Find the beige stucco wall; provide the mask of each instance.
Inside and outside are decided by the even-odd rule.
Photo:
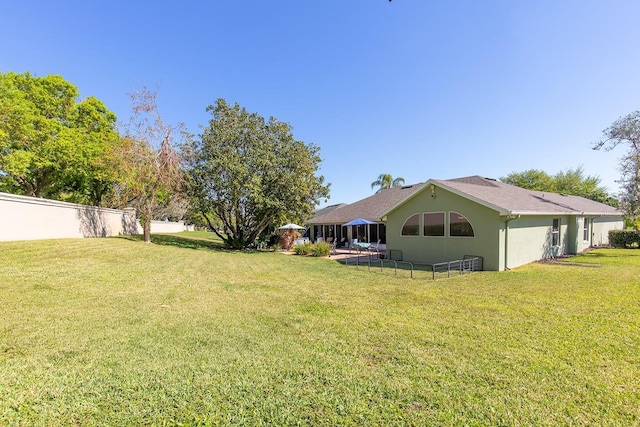
[[[0,241],[29,240],[64,238],[102,237],[127,234],[138,234],[142,232],[140,224],[135,221],[135,210],[119,210],[94,207],[45,199],[21,196],[4,193],[0,193]],[[173,222],[153,221],[151,227],[152,232],[177,232],[185,230],[185,225],[181,222]]]
[[[173,221],[155,221],[155,220],[151,222],[151,229],[152,233],[175,233],[189,230],[193,231],[193,227],[187,227],[183,221],[171,222]]]
[[[499,266],[500,218],[498,213],[485,207],[440,188],[435,188],[434,198],[429,188],[399,207],[387,216],[387,250],[394,249],[401,250],[404,260],[413,262],[434,263],[461,259],[466,255],[482,256],[484,260],[484,268],[488,270],[497,270]],[[427,212],[445,212],[445,237],[401,236],[402,226],[412,214],[422,214]],[[448,216],[451,211],[464,215],[474,228],[474,237],[448,237]],[[423,219],[420,215],[420,230],[422,230]]]

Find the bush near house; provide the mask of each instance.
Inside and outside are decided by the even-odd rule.
[[[632,230],[609,230],[609,241],[611,246],[619,248],[625,248],[640,247],[640,233],[636,231]]]
[[[293,250],[296,255],[309,255],[311,252],[312,243],[305,243],[303,244],[294,246]]]
[[[323,241],[312,245],[311,252],[312,255],[316,257],[322,257],[327,256],[329,255],[331,250],[331,245],[328,243]]]
[[[326,242],[319,242],[314,244],[310,243],[303,243],[305,244],[295,246],[293,249],[296,255],[310,255],[316,257],[321,257],[328,256],[331,250],[331,246]]]

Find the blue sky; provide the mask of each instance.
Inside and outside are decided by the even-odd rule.
[[[640,24],[640,3],[636,0],[429,1],[425,0],[252,0],[185,2],[118,1],[100,2],[86,1],[12,1],[3,6],[3,23],[0,27],[0,72],[30,72],[36,75],[59,74],[78,87],[82,98],[92,95],[102,100],[124,123],[130,115],[127,93],[138,87],[159,85],[159,109],[169,123],[184,122],[194,134],[211,118],[205,108],[220,97],[267,118],[273,116],[292,125],[296,139],[317,144],[324,159],[320,173],[331,183],[331,199],[322,205],[356,201],[373,193],[370,185],[381,172],[404,177],[407,184],[476,174],[496,178],[535,167],[552,174],[582,165],[587,175],[597,175],[611,192],[617,192],[617,164],[624,151],[622,147],[610,152],[593,152],[591,145],[614,120],[640,108]]]

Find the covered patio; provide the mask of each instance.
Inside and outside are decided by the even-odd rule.
[[[376,222],[372,224],[368,224],[345,226],[341,224],[323,224],[310,226],[309,231],[309,237],[311,241],[331,241],[336,240],[340,247],[344,247],[350,242],[354,241],[375,243],[379,240],[386,243],[386,225],[380,222]]]
[[[392,187],[351,204],[338,204],[326,207],[316,212],[314,217],[306,221],[309,228],[308,235],[311,241],[325,240],[338,241],[337,248],[346,248],[355,240],[361,242],[386,244],[387,234],[385,219],[381,215],[396,204],[422,187],[422,183],[400,187]],[[361,218],[371,223],[344,226],[356,218]]]

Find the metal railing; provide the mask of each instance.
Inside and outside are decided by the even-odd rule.
[[[379,264],[380,272],[384,272],[385,264],[389,266],[385,268],[393,268],[394,275],[398,276],[398,268],[409,271],[410,278],[414,278],[414,274],[418,271],[427,272],[431,272],[431,279],[433,280],[439,275],[451,277],[452,273],[459,275],[483,270],[483,257],[480,256],[466,255],[462,259],[445,262],[435,263],[422,263],[380,258],[375,252],[370,254],[357,256],[352,258],[344,258],[345,265],[354,265],[358,267],[366,265],[370,272],[372,267],[377,268]]]

